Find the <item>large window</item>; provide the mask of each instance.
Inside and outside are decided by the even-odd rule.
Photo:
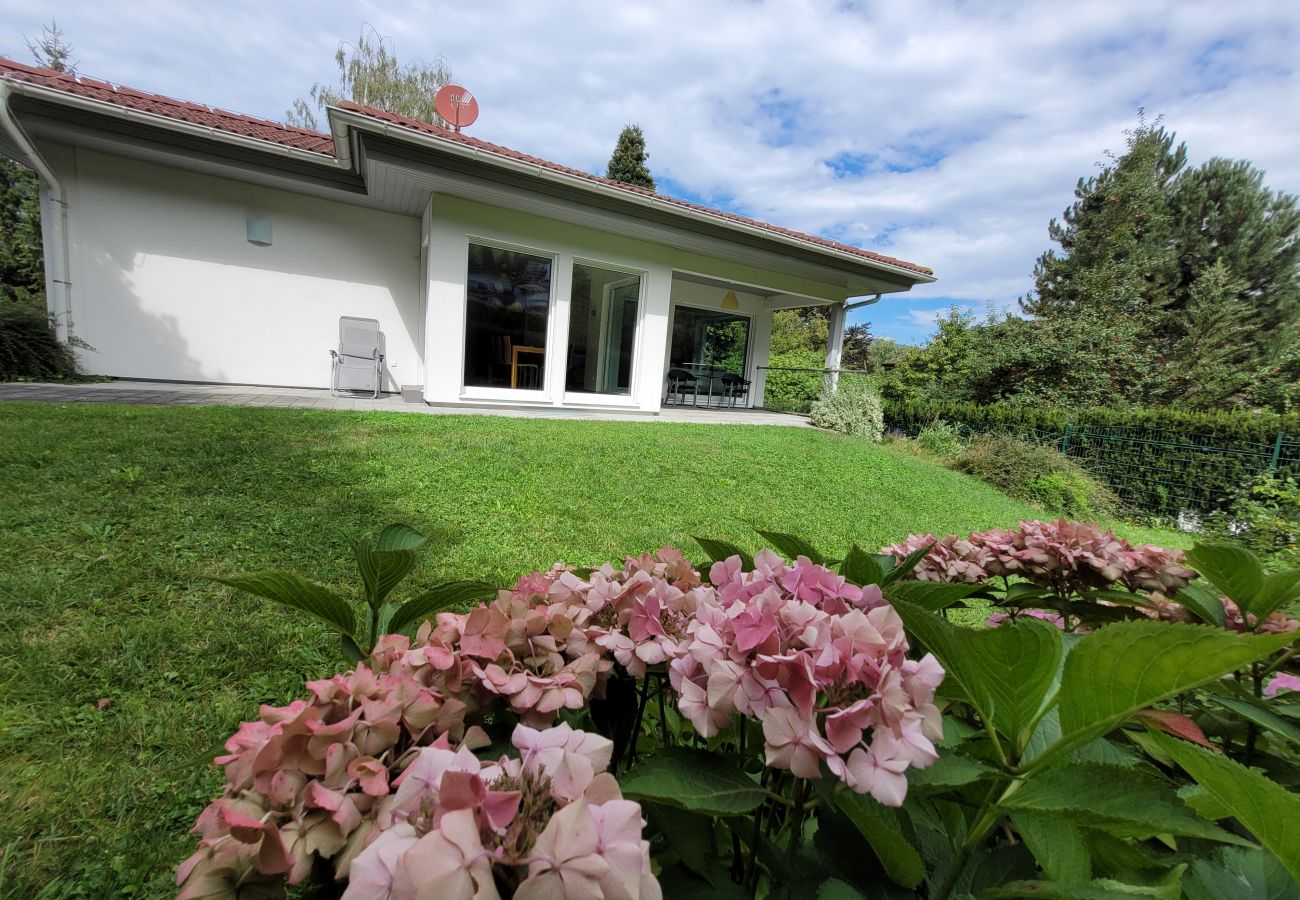
[[[468,264],[465,363],[465,386],[541,390],[544,385],[546,342],[551,290],[552,260],[546,257],[470,243]]]
[[[577,263],[574,265],[566,381],[566,390],[572,392],[625,395],[630,393],[640,290],[640,277]]]
[[[726,373],[744,376],[747,356],[750,322],[749,318],[726,313],[679,306],[674,311],[672,342],[670,348],[670,367],[684,369],[697,376],[700,392],[720,393],[722,387],[721,376]]]

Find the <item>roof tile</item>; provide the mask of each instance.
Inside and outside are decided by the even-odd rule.
[[[0,57],[0,76],[89,99],[330,157],[334,156],[334,144],[330,135],[137,90],[93,79],[30,66]],[[933,274],[930,268],[849,245],[664,195],[638,186],[621,183],[485,141],[454,130],[345,100],[339,107],[367,117],[460,144],[491,154],[553,171],[688,210],[791,238],[802,242],[926,275]]]

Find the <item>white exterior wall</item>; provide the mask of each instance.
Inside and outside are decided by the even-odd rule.
[[[423,381],[421,350],[420,219],[193,173],[80,149],[49,147],[45,155],[69,191],[73,272],[73,333],[95,349],[78,351],[83,367],[89,373],[132,378],[311,387],[329,386],[331,349],[338,347],[338,317],[346,315],[378,319],[386,342],[387,366],[385,389]],[[256,247],[246,240],[246,219],[255,214],[271,221],[273,245]]]
[[[672,274],[666,247],[451,197],[434,195],[426,221],[429,226],[426,346],[428,366],[424,397],[431,403],[503,403],[523,405],[610,407],[652,412],[660,409],[663,372],[661,363],[667,342]],[[471,242],[525,251],[552,258],[552,294],[547,326],[544,390],[522,391],[464,386],[464,364],[468,249]],[[630,395],[575,394],[564,391],[573,261],[638,273],[642,280]]]

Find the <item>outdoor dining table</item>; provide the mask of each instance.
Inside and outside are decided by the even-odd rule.
[[[712,406],[714,383],[718,376],[728,373],[729,369],[722,368],[712,365],[687,363],[680,366],[696,375],[698,379],[707,379],[707,390],[706,407]],[[722,398],[719,394],[719,404],[721,405]],[[695,393],[698,398],[698,386]]]

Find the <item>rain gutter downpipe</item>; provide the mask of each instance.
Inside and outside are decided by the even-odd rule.
[[[47,282],[51,289],[48,307],[54,315],[56,336],[63,343],[70,343],[73,338],[72,307],[72,286],[70,270],[68,204],[66,193],[61,183],[13,116],[8,103],[13,93],[11,85],[5,79],[0,79],[0,127],[25,157],[22,161],[36,172],[49,200],[49,208],[56,213],[57,221],[42,229]]]

